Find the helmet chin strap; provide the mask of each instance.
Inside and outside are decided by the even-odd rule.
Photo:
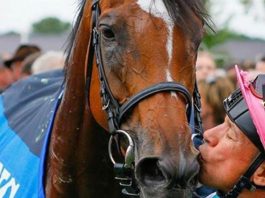
[[[245,188],[251,191],[255,191],[258,188],[263,188],[261,187],[256,185],[252,182],[250,181],[250,177],[254,174],[255,170],[264,162],[265,158],[265,154],[263,153],[259,153],[259,154],[254,160],[244,175],[242,175],[238,181],[230,191],[226,193],[219,191],[217,193],[219,197],[224,198],[236,198],[242,191]]]

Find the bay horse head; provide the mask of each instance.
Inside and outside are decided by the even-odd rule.
[[[110,132],[109,153],[121,184],[125,186],[124,193],[132,196],[151,197],[187,197],[196,183],[196,177],[199,167],[196,159],[197,153],[193,147],[189,122],[192,118],[193,101],[192,97],[195,86],[195,64],[197,51],[203,35],[203,28],[205,21],[203,5],[200,0],[162,0],[98,0],[90,1],[82,0],[80,11],[73,34],[73,41],[70,45],[69,55],[67,65],[66,86],[63,103],[58,111],[60,115],[55,119],[67,122],[66,116],[61,107],[71,104],[71,114],[80,117],[88,112],[100,126]],[[82,118],[70,122],[73,124],[65,130],[76,130],[75,126],[79,125],[87,119]],[[125,162],[121,162],[116,159],[116,154],[121,155]],[[56,142],[57,138],[53,135],[52,142]],[[74,139],[68,139],[72,143]],[[62,156],[66,152],[61,152]]]

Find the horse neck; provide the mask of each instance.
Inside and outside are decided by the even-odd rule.
[[[91,33],[90,24],[91,13],[82,17],[75,40],[68,63],[64,95],[56,116],[50,142],[49,150],[47,160],[45,184],[46,193],[46,197],[96,197],[95,191],[101,193],[94,189],[102,189],[102,193],[109,195],[115,194],[118,190],[102,188],[102,185],[108,186],[107,183],[113,183],[114,176],[110,173],[110,163],[106,164],[107,160],[107,152],[101,152],[102,148],[107,149],[107,135],[95,122],[91,115],[86,96],[86,63]],[[91,5],[85,5],[83,13],[90,13]],[[98,179],[100,175],[104,175],[104,179]],[[109,185],[111,189],[114,186]],[[92,4],[89,0],[88,4]]]
[[[84,119],[85,111],[90,111],[86,105],[86,89],[85,91],[86,83],[86,60],[90,37],[90,25],[86,23],[88,23],[87,18],[82,18],[80,23],[78,29],[70,54],[69,59],[66,66],[67,70],[65,84],[64,95],[56,116],[53,133],[52,134],[57,137],[61,137],[65,140],[69,139],[69,140],[73,141],[77,139],[76,132],[79,131]],[[72,149],[70,148],[76,145],[63,141],[67,144],[67,148]],[[83,13],[91,13],[84,10]],[[85,6],[86,9],[90,8],[90,6]]]

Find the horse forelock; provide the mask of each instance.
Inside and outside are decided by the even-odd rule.
[[[164,1],[158,0],[137,0],[137,2],[141,7],[143,9],[148,12],[155,15],[156,16],[163,15],[164,19],[168,21],[172,21],[177,25],[181,27],[185,31],[189,30],[193,32],[192,27],[193,29],[192,25],[195,25],[194,16],[194,15],[198,17],[200,21],[201,19],[202,24],[205,24],[209,26],[209,16],[208,16],[202,0],[162,0]],[[187,24],[191,24],[188,27]],[[166,10],[166,15],[164,15]],[[160,11],[160,13],[158,12],[156,11]]]

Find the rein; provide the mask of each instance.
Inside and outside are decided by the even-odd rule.
[[[200,110],[201,106],[200,101],[200,97],[196,83],[192,98],[186,87],[178,83],[172,82],[161,82],[145,89],[133,96],[126,102],[122,105],[115,99],[110,89],[104,69],[101,53],[100,38],[100,34],[98,30],[98,24],[100,13],[99,0],[93,0],[92,9],[92,29],[93,31],[90,40],[87,68],[87,82],[86,86],[88,91],[89,89],[93,61],[94,55],[96,58],[96,62],[98,70],[100,83],[100,91],[102,103],[102,108],[107,114],[109,130],[111,136],[109,142],[108,150],[111,161],[114,165],[115,177],[123,188],[122,193],[130,197],[139,197],[139,190],[134,174],[134,167],[135,157],[134,152],[135,146],[132,137],[125,131],[120,129],[121,124],[125,117],[138,103],[152,95],[161,92],[172,91],[181,93],[185,98],[187,106],[187,117],[190,125],[192,125],[193,133],[198,134],[201,138],[202,124],[201,126]],[[117,163],[113,156],[112,146],[115,138],[119,136],[124,136],[128,141],[129,145],[126,151],[124,163]]]

